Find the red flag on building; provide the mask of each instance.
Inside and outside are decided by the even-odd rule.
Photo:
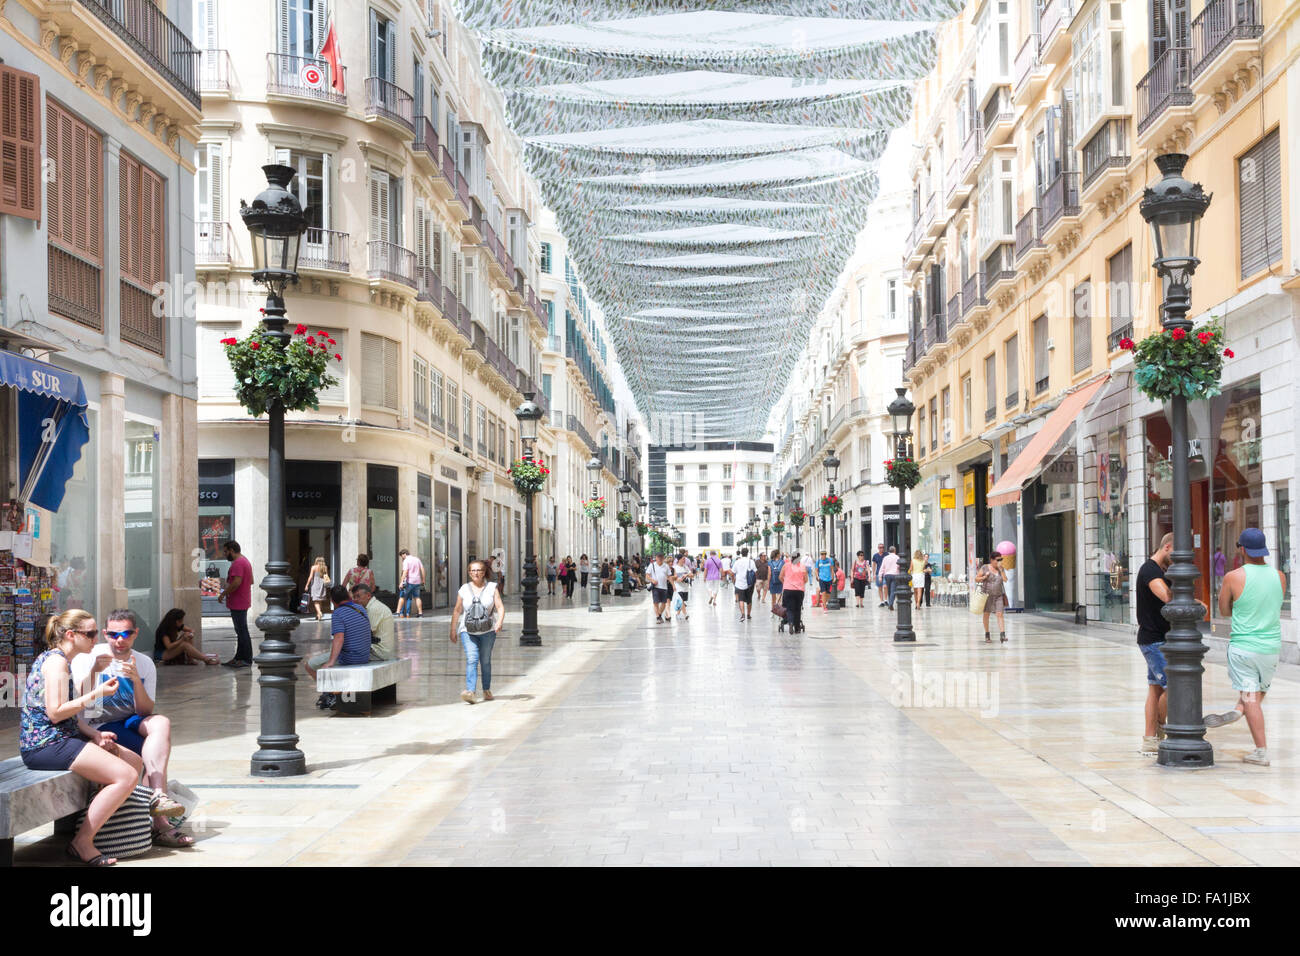
[[[344,75],[341,63],[341,53],[338,42],[333,19],[331,16],[330,25],[318,56],[328,62],[330,69],[330,86],[339,93],[345,93]]]

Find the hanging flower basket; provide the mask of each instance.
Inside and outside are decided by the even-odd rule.
[[[584,513],[588,518],[595,519],[599,519],[604,516],[606,508],[606,502],[604,497],[599,497],[583,502],[583,508]]]
[[[765,539],[771,536],[773,532],[773,528],[770,526],[765,526],[762,531],[762,537]]]
[[[619,511],[616,516],[619,526],[626,529],[633,523],[633,519],[631,513],[626,511]]]
[[[804,525],[806,518],[806,512],[800,508],[793,508],[789,513],[789,520],[791,525],[797,527]]]
[[[887,483],[894,488],[909,490],[915,487],[920,481],[920,469],[912,458],[896,458],[885,461],[887,472]]]
[[[1223,329],[1215,319],[1200,329],[1186,330],[1181,328],[1163,329],[1148,336],[1137,344],[1127,338],[1121,339],[1120,348],[1133,352],[1136,366],[1134,380],[1139,390],[1153,401],[1164,403],[1180,396],[1190,401],[1208,399],[1219,395],[1224,358],[1234,358],[1232,350],[1223,347]]]
[[[524,457],[513,462],[507,472],[520,494],[534,494],[538,492],[545,486],[546,478],[550,472],[539,459]]]
[[[841,497],[831,494],[822,496],[820,503],[820,513],[825,516],[835,516],[841,513],[843,509],[843,503]]]
[[[638,521],[635,525],[635,529],[638,536],[644,537],[649,530],[648,524],[644,522]]]
[[[786,526],[784,521],[779,520],[773,523],[772,528],[773,532],[779,535],[784,533]]]
[[[263,415],[277,398],[286,412],[319,408],[318,396],[321,391],[338,384],[338,379],[328,372],[329,361],[342,362],[341,354],[333,352],[338,343],[322,330],[312,335],[304,324],[295,327],[286,346],[270,335],[264,325],[260,324],[243,340],[233,337],[221,340],[235,379],[235,397],[253,418]]]

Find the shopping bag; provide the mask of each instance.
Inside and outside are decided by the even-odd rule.
[[[678,613],[681,609],[683,605],[683,601],[680,592],[674,594],[671,608],[673,613]]]
[[[784,621],[788,619],[788,609],[782,604],[778,603],[771,607],[771,613]]]
[[[989,595],[981,588],[977,588],[971,596],[969,607],[972,614],[978,615],[982,615]]]

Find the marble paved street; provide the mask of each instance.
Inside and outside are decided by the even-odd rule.
[[[878,608],[807,612],[807,634],[783,635],[763,608],[745,625],[726,606],[697,606],[690,623],[656,625],[644,595],[610,601],[597,619],[576,596],[571,605],[543,602],[543,649],[517,647],[518,608],[495,654],[494,702],[468,706],[457,699],[463,676],[461,652],[446,643],[447,617],[401,623],[401,652],[414,658],[414,678],[399,688],[399,705],[366,718],[321,714],[306,680],[298,686],[299,728],[310,774],[286,780],[255,780],[246,774],[257,731],[257,690],[252,676],[215,668],[165,668],[159,706],[177,725],[171,776],[189,785],[202,800],[194,825],[200,844],[191,851],[158,851],[123,865],[475,864],[1005,864],[1292,865],[1300,861],[1300,795],[1295,768],[1300,722],[1300,683],[1281,673],[1266,703],[1273,767],[1246,766],[1240,759],[1251,747],[1244,720],[1212,733],[1218,765],[1195,774],[1165,770],[1138,753],[1146,670],[1129,634],[1028,615],[1009,616],[1010,644],[985,646],[977,619],[962,610],[936,607],[919,612],[917,646],[892,644],[893,616]],[[19,838],[18,863],[57,863],[62,843],[46,828]],[[1234,700],[1219,650],[1207,658],[1206,706],[1225,710]],[[325,629],[305,621],[299,632],[307,652],[323,645]],[[4,716],[2,757],[17,752],[13,713]]]

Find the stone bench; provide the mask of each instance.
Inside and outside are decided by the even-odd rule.
[[[27,769],[19,756],[0,762],[0,868],[13,866],[14,839],[16,835],[53,821],[57,833],[72,835],[77,815],[88,806],[91,796],[91,783],[70,771],[39,771]]]
[[[335,709],[345,713],[370,713],[373,703],[396,703],[396,683],[412,676],[412,663],[410,659],[399,658],[385,661],[374,661],[360,665],[337,666],[320,669],[317,673],[317,690],[322,693],[335,693],[341,695]]]

